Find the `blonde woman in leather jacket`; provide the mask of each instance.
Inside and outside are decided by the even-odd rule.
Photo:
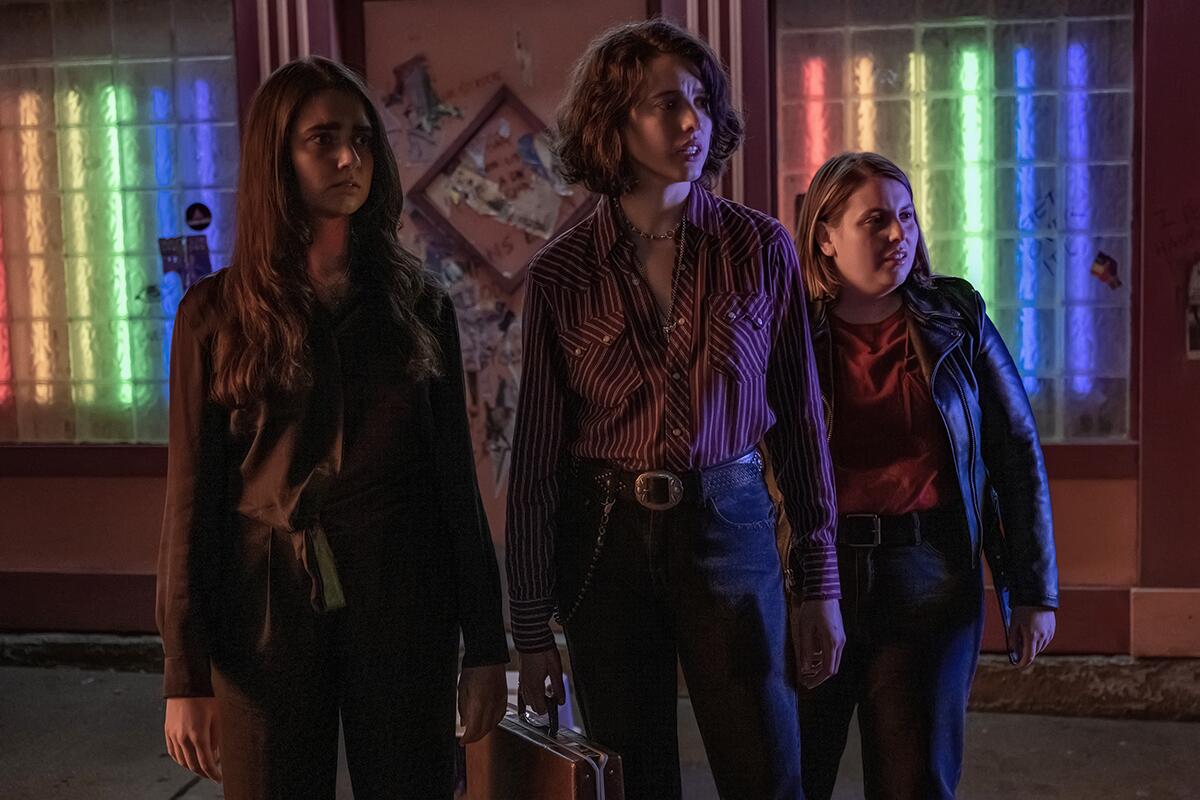
[[[983,632],[981,555],[987,556],[1012,608],[1009,641],[1014,663],[1026,668],[1054,636],[1057,578],[1048,484],[1036,426],[1022,380],[977,291],[965,280],[933,275],[907,176],[893,162],[875,153],[845,153],[828,160],[815,174],[798,219],[797,250],[812,309],[810,317],[837,487],[839,569],[847,640],[839,674],[800,695],[804,790],[808,800],[830,798],[852,713],[857,709],[862,737],[865,793],[868,798],[951,798],[961,775],[966,705]],[[801,685],[812,665],[800,664]]]

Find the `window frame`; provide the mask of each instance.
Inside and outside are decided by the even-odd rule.
[[[1056,442],[1043,445],[1047,473],[1052,480],[1103,479],[1137,479],[1140,475],[1140,424],[1141,348],[1142,210],[1138,189],[1141,185],[1143,164],[1142,146],[1143,96],[1142,76],[1144,68],[1143,41],[1144,0],[1135,0],[1133,19],[1133,131],[1131,161],[1132,210],[1130,224],[1130,303],[1129,434],[1127,439],[1105,442]],[[778,106],[776,94],[776,34],[775,1],[771,0],[767,5],[764,28],[748,35],[765,36],[769,53],[765,68],[746,72],[743,77],[746,101],[747,136],[766,137],[770,143],[770,169],[765,174],[750,172],[746,175],[747,196],[767,196],[770,212],[780,219],[783,209],[778,208],[778,192],[775,182],[779,166],[779,144],[775,135]],[[686,2],[665,2],[663,6],[678,6],[686,12]],[[769,99],[766,106],[759,99],[765,94]]]
[[[1142,181],[1143,160],[1142,145],[1144,53],[1143,49],[1144,1],[1134,1],[1133,33],[1134,43],[1132,186],[1130,305],[1129,440],[1103,443],[1055,443],[1042,446],[1050,479],[1137,479],[1140,474],[1140,433],[1142,261],[1141,250],[1143,211],[1138,189]],[[742,62],[741,82],[747,131],[742,167],[743,198],[779,217],[775,177],[778,164],[778,144],[776,140],[775,53],[776,30],[775,3],[770,0],[725,0],[723,13],[728,15],[732,6],[739,7]],[[7,477],[150,477],[166,475],[167,446],[156,444],[50,444],[0,443],[0,475]],[[252,0],[233,0],[235,20],[235,66],[238,84],[238,114],[240,126],[258,83],[258,37],[256,7]],[[343,5],[340,44],[343,60],[361,71],[366,41],[361,22],[364,0],[350,0]],[[690,0],[647,0],[647,17],[660,14],[674,20],[686,20]],[[730,25],[722,26],[727,44]]]

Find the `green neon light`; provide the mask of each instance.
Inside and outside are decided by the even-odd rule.
[[[865,151],[876,151],[877,112],[874,97],[875,93],[874,64],[870,56],[863,56],[858,59],[855,66],[855,92],[859,98],[856,118],[858,143],[859,149]]]
[[[126,254],[125,219],[122,186],[121,154],[118,132],[118,90],[111,85],[104,87],[101,93],[105,115],[105,131],[111,167],[109,171],[109,188],[112,192],[116,218],[112,227],[115,236],[111,280],[115,301],[113,309],[117,336],[117,359],[119,383],[119,402],[129,408],[133,402],[133,380],[132,353],[129,328],[128,281]],[[132,100],[128,88],[122,87],[120,94],[126,108],[131,108]]]
[[[933,226],[934,221],[926,199],[929,193],[925,184],[926,164],[928,160],[925,103],[925,64],[924,53],[909,53],[909,70],[908,77],[910,104],[910,177],[916,196],[914,200],[920,224],[927,237]]]
[[[82,192],[86,183],[82,167],[85,152],[84,131],[79,126],[82,122],[82,99],[78,90],[69,88],[64,94],[61,105],[63,123],[68,127],[60,134],[64,142],[63,172],[64,176],[63,187],[74,191],[64,196],[64,205],[70,208],[71,231],[64,230],[67,255],[78,257],[87,251],[86,236],[87,199]],[[95,385],[89,382],[95,380],[95,363],[91,349],[81,345],[72,355],[70,367],[72,378],[90,381],[74,387],[76,402],[86,404],[95,403]],[[92,300],[86,277],[79,268],[68,271],[81,315],[90,316]],[[72,330],[72,341],[77,338]]]
[[[963,173],[964,230],[968,234],[964,242],[965,277],[988,299],[994,284],[994,262],[985,241],[991,232],[987,223],[990,196],[991,171],[986,163],[988,150],[985,146],[985,103],[981,92],[984,88],[982,54],[976,50],[968,50],[962,54],[959,84],[964,93],[961,100],[961,128],[963,159]]]

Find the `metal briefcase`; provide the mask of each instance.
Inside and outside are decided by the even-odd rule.
[[[589,741],[575,731],[558,729],[556,706],[550,701],[550,723],[548,727],[537,727],[526,718],[523,701],[512,705],[497,728],[482,740],[466,746],[466,800],[624,800],[622,765],[619,755]]]

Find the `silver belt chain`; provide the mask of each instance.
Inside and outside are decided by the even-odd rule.
[[[603,552],[610,516],[616,501],[616,477],[610,474],[607,483],[602,515],[599,525],[595,544],[591,559],[576,597],[569,610],[565,615],[559,612],[555,612],[555,619],[559,624],[564,626],[572,620],[577,612],[591,585],[596,568]]]

